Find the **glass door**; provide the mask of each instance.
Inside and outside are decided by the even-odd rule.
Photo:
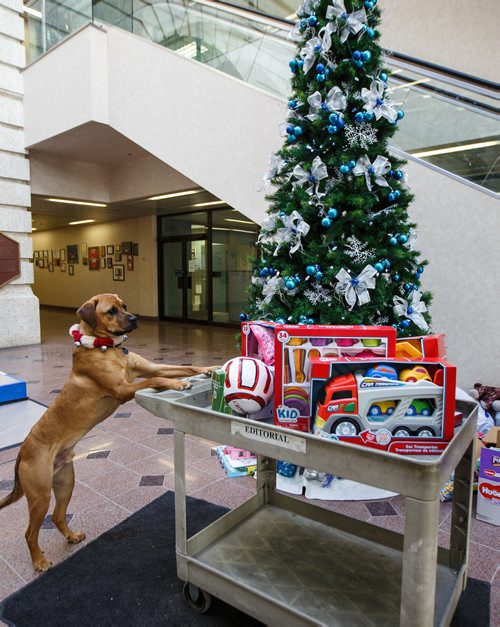
[[[162,243],[161,268],[163,284],[163,294],[162,313],[165,318],[184,320],[208,321],[207,288],[207,267],[206,252],[207,244],[205,239],[195,239],[183,236]]]

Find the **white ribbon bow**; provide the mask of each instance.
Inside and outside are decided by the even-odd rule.
[[[361,305],[370,302],[370,296],[368,290],[375,288],[376,282],[375,278],[377,271],[374,267],[368,264],[357,277],[352,277],[345,269],[341,269],[336,276],[339,282],[335,286],[336,293],[344,296],[348,305],[351,311],[357,302]]]
[[[292,174],[297,180],[292,183],[294,188],[298,185],[302,186],[309,181],[312,184],[306,189],[306,193],[310,195],[316,195],[318,198],[325,195],[325,193],[319,193],[319,185],[321,180],[328,177],[326,166],[318,155],[313,161],[312,164],[311,172],[307,171],[299,165],[295,166],[292,172]]]
[[[304,74],[307,74],[316,61],[318,55],[325,58],[327,65],[333,69],[335,68],[334,64],[330,61],[326,55],[331,47],[331,38],[326,37],[322,38],[318,36],[314,36],[306,42],[304,46],[299,53],[304,62],[303,69]]]
[[[372,191],[371,176],[375,176],[375,182],[380,186],[389,187],[389,185],[383,176],[391,170],[391,164],[387,158],[379,155],[372,164],[366,154],[358,159],[355,166],[352,171],[355,176],[359,176],[364,175],[365,177],[366,183],[368,190]]]
[[[285,160],[280,156],[273,153],[270,158],[269,164],[269,168],[267,172],[263,178],[264,184],[264,188],[269,188],[272,179],[280,173],[283,168],[285,164]]]
[[[365,102],[364,109],[374,114],[377,120],[381,117],[385,117],[389,121],[394,123],[397,119],[397,111],[393,102],[387,97],[384,100],[384,94],[385,84],[379,80],[373,80],[370,85],[370,89],[362,88],[361,93],[361,99]]]
[[[338,86],[333,86],[326,96],[324,103],[323,103],[321,95],[319,91],[314,92],[307,100],[309,105],[309,113],[306,117],[312,121],[320,117],[319,112],[322,108],[323,104],[329,112],[336,111],[344,111],[347,105],[347,99],[345,95]]]
[[[343,0],[333,0],[332,5],[327,8],[326,14],[326,18],[330,20],[336,17],[336,22],[331,22],[326,28],[331,32],[338,31],[341,43],[344,43],[351,34],[357,34],[365,26],[367,19],[366,13],[364,8],[349,14],[347,12]]]
[[[264,280],[258,277],[252,277],[252,283],[255,285],[262,286],[262,293],[264,297],[263,302],[268,305],[275,295],[276,294],[280,295],[280,298],[284,287],[284,280],[278,276],[274,276]]]
[[[310,227],[303,219],[298,211],[293,211],[290,215],[274,216],[263,222],[261,231],[259,235],[258,242],[266,245],[271,244],[277,244],[273,255],[276,256],[281,246],[287,242],[291,244],[289,254],[291,255],[298,250],[302,250],[301,238],[309,233]],[[278,217],[284,226],[275,230]]]
[[[421,313],[428,311],[425,303],[421,301],[422,294],[417,291],[413,291],[410,301],[405,301],[401,296],[393,296],[394,306],[393,308],[395,315],[409,319],[417,326],[425,331],[428,329],[428,325]]]

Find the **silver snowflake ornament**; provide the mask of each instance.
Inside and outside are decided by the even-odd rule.
[[[357,237],[353,236],[349,236],[346,240],[344,251],[346,255],[352,258],[355,263],[360,264],[364,264],[371,258],[375,256],[375,250],[367,248],[368,244],[360,241]]]
[[[368,123],[363,122],[361,123],[356,123],[345,126],[345,137],[347,142],[351,148],[354,146],[358,146],[366,150],[369,145],[377,143],[377,130]]]

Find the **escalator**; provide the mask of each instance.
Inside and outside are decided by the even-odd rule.
[[[258,12],[276,12],[276,3],[261,4],[250,10],[207,0],[157,2],[124,0],[84,0],[68,1],[36,0],[25,3],[30,62],[89,22],[118,27],[245,82],[266,93],[285,99],[291,91],[288,62],[295,54],[297,46],[288,38],[293,22],[286,2],[281,4],[279,19]],[[389,89],[392,98],[406,114],[395,137],[394,150],[402,151],[407,157],[460,180],[481,191],[496,196],[500,191],[500,149],[498,89],[493,83],[466,75],[390,51],[385,58],[390,70]]]

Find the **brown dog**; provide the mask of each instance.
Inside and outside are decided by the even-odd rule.
[[[45,557],[38,544],[39,530],[48,510],[52,488],[56,501],[52,517],[53,522],[70,543],[78,543],[85,538],[84,533],[71,531],[66,523],[66,511],[74,488],[73,448],[86,433],[109,416],[122,404],[134,398],[135,392],[144,388],[184,390],[192,386],[188,381],[180,381],[176,377],[187,377],[199,374],[210,374],[211,368],[154,364],[136,354],[129,352],[121,346],[128,333],[137,327],[137,317],[127,312],[125,304],[118,295],[102,294],[93,297],[77,310],[81,322],[70,329],[77,347],[74,351],[72,368],[68,380],[55,400],[33,427],[20,448],[15,467],[15,483],[12,492],[0,502],[0,509],[20,499],[24,494],[27,498],[29,510],[29,525],[25,535],[34,567],[38,571],[46,571],[52,563]],[[146,379],[134,383],[138,376]]]

